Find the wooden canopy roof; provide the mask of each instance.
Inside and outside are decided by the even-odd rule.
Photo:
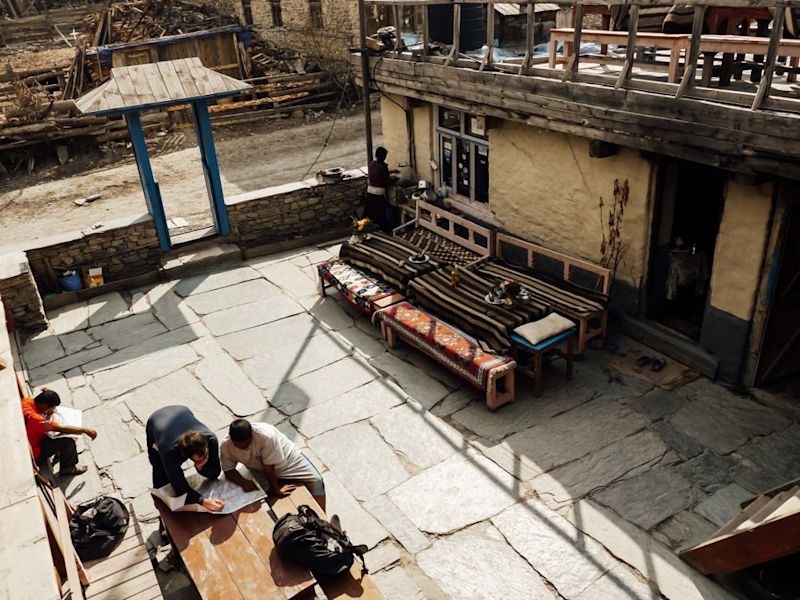
[[[246,83],[204,67],[198,57],[112,68],[110,80],[77,100],[75,105],[84,114],[100,115],[113,113],[136,112],[148,109],[190,102],[195,100],[237,95],[251,87]]]

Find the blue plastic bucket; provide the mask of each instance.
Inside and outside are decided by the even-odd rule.
[[[62,276],[58,278],[58,280],[63,290],[67,292],[80,290],[82,286],[81,283],[81,278],[79,273],[74,272],[71,274]]]

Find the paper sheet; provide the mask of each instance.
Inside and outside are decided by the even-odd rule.
[[[53,414],[50,420],[60,425],[64,425],[78,427],[82,427],[82,410],[62,406],[58,406],[56,410]],[[71,437],[77,439],[81,437],[81,434],[66,434],[55,431],[51,431],[46,434],[51,438],[64,437]]]
[[[187,484],[207,498],[214,498],[224,501],[224,509],[213,514],[229,514],[247,506],[252,503],[267,497],[267,495],[258,483],[254,481],[258,489],[246,493],[241,487],[226,479],[223,474],[218,480],[209,480],[197,474],[187,477]],[[202,512],[207,513],[212,512],[197,504],[186,504],[186,494],[177,497],[171,485],[167,485],[161,488],[150,488],[151,494],[162,500],[170,510],[175,511]]]

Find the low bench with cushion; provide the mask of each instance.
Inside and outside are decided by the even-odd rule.
[[[397,336],[410,345],[422,351],[479,389],[484,390],[486,395],[486,403],[489,409],[493,410],[514,400],[514,370],[517,364],[512,358],[491,353],[484,350],[476,339],[407,302],[403,302],[375,312],[372,319],[380,323],[382,332],[390,348],[395,348]]]
[[[512,346],[512,354],[517,362],[519,371],[533,379],[534,383],[534,397],[541,394],[544,363],[546,359],[557,357],[565,358],[566,364],[566,375],[568,380],[572,378],[574,345],[576,334],[576,328],[573,323],[554,313],[542,319],[518,327],[511,336]],[[566,352],[561,349],[562,345],[566,345]]]
[[[373,314],[377,309],[382,308],[403,300],[403,295],[387,284],[365,274],[357,268],[351,266],[339,259],[334,259],[317,265],[317,270],[320,280],[320,294],[324,295],[326,289],[333,287],[339,291],[346,301],[359,310],[369,315]]]

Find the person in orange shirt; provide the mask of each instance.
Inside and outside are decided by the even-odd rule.
[[[61,425],[50,418],[60,404],[60,397],[56,392],[45,388],[35,398],[22,398],[22,410],[28,439],[33,451],[34,457],[38,465],[42,465],[51,457],[58,457],[60,475],[75,475],[83,473],[87,470],[86,466],[78,465],[78,454],[74,438],[61,436],[52,438],[46,434],[52,431],[67,434],[85,434],[94,440],[97,436],[97,432],[93,429]]]

